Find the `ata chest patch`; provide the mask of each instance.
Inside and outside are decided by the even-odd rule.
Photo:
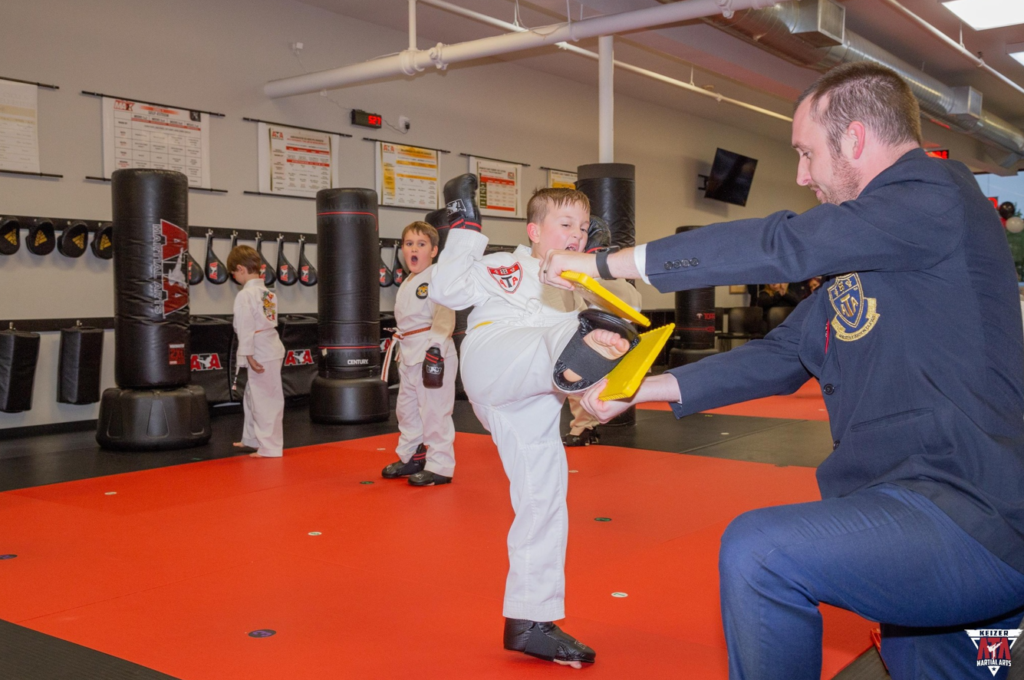
[[[428,283],[424,283],[419,285],[416,289],[415,294],[418,299],[426,299],[428,296]]]
[[[488,271],[504,292],[512,294],[517,290],[522,279],[522,271],[519,261],[510,266],[493,268],[488,266]]]
[[[853,273],[838,277],[828,288],[829,300],[836,314],[832,321],[832,326],[835,331],[837,339],[844,341],[854,341],[863,338],[874,328],[880,316],[877,310],[877,302],[875,298],[866,297],[858,273]]]

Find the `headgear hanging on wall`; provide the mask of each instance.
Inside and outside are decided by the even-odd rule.
[[[20,249],[20,223],[17,218],[9,217],[0,219],[0,254],[7,255],[13,255]]]
[[[57,240],[57,247],[59,252],[66,257],[73,258],[81,257],[87,249],[89,232],[88,225],[83,222],[69,222],[62,231],[61,235]]]
[[[92,241],[90,247],[94,255],[100,259],[109,260],[113,258],[113,246],[112,234],[113,230],[112,223],[106,222],[100,225],[96,231]]]
[[[43,218],[38,218],[29,226],[26,242],[27,249],[33,254],[43,256],[47,255],[53,251],[56,245],[54,225],[51,220]]]

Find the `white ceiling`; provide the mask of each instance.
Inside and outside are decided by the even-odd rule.
[[[815,71],[797,66],[698,21],[628,34],[616,39],[616,58],[688,82],[692,75],[695,84],[781,113],[790,115],[794,98],[820,74]],[[846,9],[848,28],[949,85],[970,85],[984,94],[984,108],[1024,129],[1024,95],[975,67],[970,61],[879,0],[840,0]],[[645,101],[736,125],[778,139],[789,139],[788,124],[618,70],[616,74],[616,91]],[[501,30],[421,3],[417,15],[420,48],[440,42],[451,44],[499,34]],[[1024,25],[977,32],[963,25],[963,44],[1011,79],[1024,87],[1024,67],[1006,54],[1005,44],[1024,43]],[[406,0],[301,0],[307,4],[401,31],[407,31],[408,4]],[[504,57],[529,68],[596,85],[597,62],[550,47]],[[519,14],[522,25],[534,27],[565,21],[566,0],[519,0]],[[903,5],[958,41],[961,22],[937,0],[901,0]],[[574,18],[621,12],[656,5],[654,0],[568,0]],[[516,8],[515,0],[450,0],[453,4],[511,22]],[[401,51],[407,44],[381,46],[381,54]],[[344,65],[307,63],[315,71]],[[579,42],[579,46],[596,51],[596,40]]]

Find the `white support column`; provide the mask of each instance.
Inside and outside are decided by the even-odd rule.
[[[613,36],[608,35],[599,37],[598,42],[599,66],[599,163],[614,163],[614,59]]]
[[[417,0],[408,0],[409,10],[409,23],[408,27],[409,37],[409,50],[417,50],[417,44],[416,6]]]

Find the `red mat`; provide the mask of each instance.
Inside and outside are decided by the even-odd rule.
[[[397,434],[290,450],[283,459],[233,458],[0,493],[0,552],[19,555],[0,562],[0,618],[189,680],[369,678],[521,678],[573,673],[501,648],[501,602],[507,563],[505,536],[512,518],[505,479],[495,449],[487,436],[458,434],[458,467],[453,485],[421,489],[379,478],[379,469],[392,460]],[[598,650],[598,663],[585,671],[590,678],[676,678],[722,680],[728,675],[717,596],[717,551],[721,533],[732,518],[751,508],[817,499],[814,470],[601,446],[570,450],[570,529],[566,629]],[[825,607],[824,677],[830,678],[868,647],[871,624],[847,612]],[[256,629],[276,630],[271,638],[248,637]]]
[[[765,397],[705,411],[705,413],[758,417],[828,421],[828,417],[818,381],[812,378],[792,395]],[[637,405],[637,409],[671,411],[670,406],[662,401]]]

